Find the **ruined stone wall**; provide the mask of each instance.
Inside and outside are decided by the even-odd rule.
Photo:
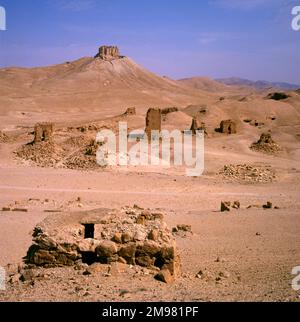
[[[116,262],[169,271],[172,276],[176,277],[180,272],[180,259],[176,247],[175,239],[163,220],[164,214],[136,208],[128,208],[121,211],[102,209],[84,213],[64,214],[50,217],[35,228],[33,235],[33,245],[29,248],[26,259],[27,263],[39,266],[53,267],[60,266],[71,266],[81,262],[91,264],[98,262],[104,264]]]
[[[120,56],[119,48],[116,46],[100,46],[98,54],[94,57],[99,58],[100,58],[103,60],[112,60],[122,58],[121,54]]]
[[[235,122],[234,122],[231,120],[224,120],[226,121],[222,121],[220,125],[220,132],[226,134],[233,134],[237,133],[237,128]]]
[[[134,107],[130,107],[132,108],[127,108],[126,113],[125,111],[124,115],[136,115],[136,108]]]
[[[162,114],[160,109],[150,108],[147,113],[146,120],[146,127],[145,132],[147,135],[149,140],[151,137],[151,131],[157,131],[161,132]]]
[[[162,114],[165,115],[176,112],[177,112],[180,110],[176,107],[170,107],[162,109]]]
[[[52,137],[54,130],[54,124],[52,123],[39,123],[35,125],[34,132],[34,143],[36,143],[50,141]]]
[[[196,131],[204,131],[204,134],[207,135],[207,132],[205,123],[200,121],[197,117],[194,117],[192,123],[191,127],[190,131],[191,130],[193,135],[197,134],[196,133]]]

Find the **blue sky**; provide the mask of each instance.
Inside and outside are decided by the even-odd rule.
[[[196,76],[225,77],[236,76],[255,80],[286,81],[300,84],[300,32],[293,31],[291,27],[292,16],[291,11],[295,5],[300,5],[300,0],[141,0],[0,0],[0,5],[5,7],[7,16],[7,31],[0,31],[0,66],[40,66],[58,63],[96,54],[97,48],[103,44],[119,45],[121,52],[147,68],[159,74],[177,78]]]

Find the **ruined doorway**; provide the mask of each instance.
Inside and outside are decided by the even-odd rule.
[[[90,239],[88,238],[94,239],[95,228],[94,224],[86,224],[82,225],[85,227],[84,234],[84,238],[86,239]]]

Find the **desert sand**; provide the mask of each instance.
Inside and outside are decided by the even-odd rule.
[[[0,70],[0,192],[0,264],[8,270],[6,291],[0,291],[0,301],[247,301],[300,301],[300,293],[292,289],[292,268],[300,265],[300,96],[298,91],[286,92],[288,98],[280,100],[269,99],[268,94],[279,90],[256,91],[252,88],[229,86],[204,78],[177,81],[155,75],[125,56],[109,60],[88,57],[72,62],[41,68],[6,68]],[[17,266],[24,265],[23,260],[32,242],[32,232],[36,225],[57,212],[78,212],[101,208],[118,209],[135,206],[163,212],[169,230],[179,224],[191,225],[192,233],[174,234],[182,265],[182,273],[173,283],[167,284],[155,280],[151,270],[137,266],[103,265],[103,271],[88,275],[84,274],[86,268],[76,270],[72,267],[34,268],[35,277],[22,283],[16,274]],[[187,177],[183,167],[134,166],[99,168],[95,163],[94,152],[87,156],[86,149],[93,149],[93,140],[101,128],[117,129],[118,121],[126,121],[131,130],[144,129],[147,110],[152,107],[159,108],[176,107],[178,111],[166,115],[162,121],[162,129],[189,130],[194,116],[200,117],[206,126],[205,149],[205,171],[201,177]],[[54,122],[55,130],[51,144],[46,142],[28,145],[34,138],[34,125],[40,122]],[[259,140],[262,133],[270,133],[278,149],[250,149],[251,145]],[[231,119],[236,124],[237,134],[218,133],[220,121]],[[240,208],[221,213],[221,201],[240,201]],[[126,108],[135,107],[137,115],[124,115]],[[272,203],[272,207],[265,210],[267,202]]]

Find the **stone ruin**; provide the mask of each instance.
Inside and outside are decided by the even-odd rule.
[[[42,223],[35,227],[33,234],[33,244],[27,251],[26,262],[29,266],[54,267],[79,265],[83,263],[90,265],[95,263],[108,264],[119,262],[125,264],[136,265],[160,271],[157,278],[164,281],[164,276],[171,276],[173,281],[180,273],[180,259],[176,247],[175,239],[163,220],[164,214],[142,209],[138,207],[131,208],[127,207],[120,210],[100,209],[92,211],[52,215],[45,219]]]
[[[127,108],[126,112],[124,114],[125,116],[136,115],[136,108],[134,107],[129,107],[131,108]]]
[[[157,131],[161,132],[162,116],[162,114],[161,109],[150,108],[147,113],[146,120],[146,127],[145,132],[147,135],[149,140],[150,138],[151,140],[151,131]]]
[[[161,113],[163,114],[161,115],[166,115],[172,113],[177,112],[180,110],[176,107],[169,107],[162,109]]]
[[[193,135],[196,135],[197,131],[203,131],[206,136],[208,135],[206,128],[205,122],[199,121],[200,120],[196,117],[194,117],[192,123],[191,127],[190,131],[191,130]]]
[[[223,120],[220,125],[219,133],[220,132],[226,134],[235,134],[237,133],[237,129],[236,124],[234,121],[230,120]]]
[[[279,145],[274,141],[271,135],[271,133],[262,133],[259,140],[251,145],[251,149],[259,152],[270,153],[275,153],[280,151],[281,149]]]
[[[34,130],[34,143],[46,142],[51,140],[53,135],[54,129],[54,124],[52,123],[39,123],[35,125]]]
[[[122,58],[124,57],[120,55],[119,48],[116,46],[100,46],[98,54],[94,57],[97,58],[101,58],[102,60],[109,61]]]

